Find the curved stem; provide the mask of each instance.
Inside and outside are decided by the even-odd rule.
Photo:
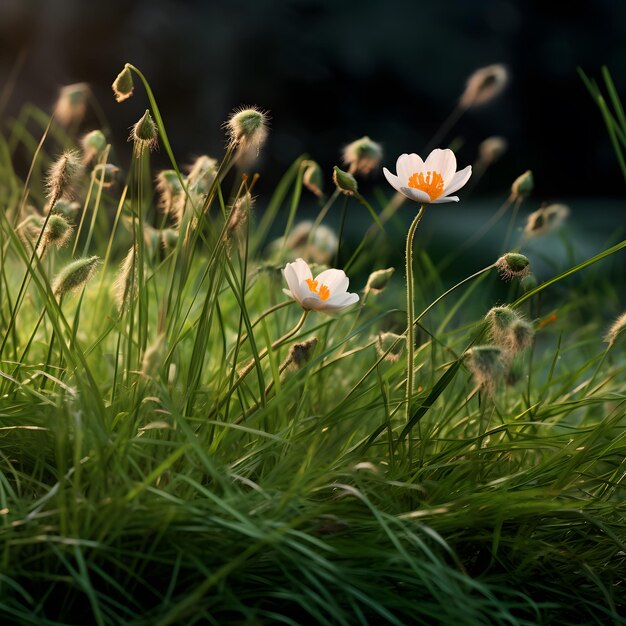
[[[412,266],[413,262],[412,254],[413,242],[415,231],[423,215],[426,205],[422,205],[418,213],[414,219],[408,231],[406,243],[406,266],[407,296],[407,326],[406,337],[407,359],[406,394],[406,417],[408,422],[411,417],[411,401],[413,392],[414,344],[414,297],[413,270]]]

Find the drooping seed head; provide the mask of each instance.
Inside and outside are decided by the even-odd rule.
[[[521,199],[526,197],[534,190],[534,178],[531,170],[528,170],[522,174],[513,182],[511,190],[513,197],[517,199]]]
[[[381,145],[371,140],[367,135],[343,147],[343,163],[348,166],[349,174],[359,174],[366,175],[379,166],[383,156],[383,151]]]
[[[321,167],[316,162],[309,160],[303,162],[304,173],[303,174],[303,183],[306,188],[319,198],[323,197],[323,179]]]
[[[313,355],[318,342],[317,337],[313,337],[305,341],[293,344],[290,349],[287,357],[281,368],[282,369],[289,364],[293,365],[294,369],[300,369],[309,362]]]
[[[479,159],[486,165],[490,165],[501,158],[508,148],[508,142],[502,137],[498,136],[494,136],[486,139],[479,145],[478,150]]]
[[[520,278],[529,274],[530,272],[529,261],[527,257],[519,253],[509,252],[502,256],[496,261],[495,266],[498,270],[502,279],[508,281],[514,278]]]
[[[532,345],[535,335],[535,331],[532,325],[527,320],[520,318],[511,325],[508,336],[508,347],[510,353],[515,354],[524,350]]]
[[[512,356],[524,350],[531,345],[534,338],[535,332],[533,327],[518,311],[507,306],[492,308],[485,317],[489,326],[489,333],[491,341],[502,349],[504,358],[510,361]]]
[[[340,168],[334,165],[333,174],[333,181],[340,192],[347,196],[352,196],[358,193],[358,185],[356,180],[353,175],[340,169]]]
[[[503,351],[499,346],[491,345],[481,345],[472,347],[465,353],[467,366],[472,374],[477,385],[491,395],[494,393],[497,383],[502,377],[506,370],[505,364],[503,360]]]
[[[175,170],[163,170],[156,176],[156,189],[159,197],[158,201],[158,205],[161,211],[166,215],[173,215],[177,199],[184,191],[180,180]]]
[[[377,335],[375,345],[378,356],[392,363],[398,362],[402,354],[406,342],[401,335],[391,332],[382,332]]]
[[[137,250],[136,246],[132,246],[119,268],[116,279],[113,286],[118,309],[121,313],[125,309],[129,302],[136,296],[138,279],[137,254]]]
[[[217,174],[217,160],[205,155],[200,155],[189,168],[187,179],[189,184],[189,188],[196,193],[201,195],[205,195],[209,192]]]
[[[72,226],[65,217],[57,213],[53,213],[49,218],[40,243],[40,252],[42,256],[49,245],[54,245],[58,250],[66,244],[71,237],[73,230]]]
[[[77,125],[81,123],[86,113],[88,99],[90,94],[90,89],[88,83],[77,83],[61,87],[54,111],[54,118],[61,126],[66,127],[73,125]]]
[[[87,164],[98,158],[104,151],[107,145],[107,141],[105,135],[101,130],[92,130],[81,138],[80,142],[83,152],[83,162]]]
[[[134,87],[132,73],[128,65],[126,65],[113,82],[112,87],[116,101],[119,103],[131,97],[133,93]]]
[[[110,188],[116,183],[120,168],[110,163],[105,163],[103,164],[97,164],[93,170],[92,174],[96,184],[101,184],[103,188]]]
[[[78,290],[82,288],[94,274],[99,264],[100,260],[98,256],[93,256],[75,260],[64,267],[57,275],[52,286],[54,294],[58,297],[70,292]]]
[[[241,236],[245,227],[248,222],[252,208],[254,204],[255,200],[248,191],[236,201],[232,208],[228,218],[224,235],[226,243],[229,243]]]
[[[570,214],[569,206],[561,204],[552,204],[541,208],[529,214],[524,230],[524,234],[528,238],[539,236],[554,231],[560,227]]]
[[[60,197],[55,203],[53,209],[53,213],[57,213],[64,216],[67,220],[73,220],[76,214],[82,207],[81,202],[73,201],[66,197]],[[45,208],[45,212],[48,213],[50,209],[50,205],[48,203]]]
[[[477,70],[471,75],[467,81],[465,90],[462,95],[459,103],[461,107],[465,109],[474,106],[478,106],[489,102],[502,92],[509,80],[509,74],[505,66],[501,64],[494,64]]]

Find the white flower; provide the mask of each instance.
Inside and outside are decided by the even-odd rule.
[[[339,311],[355,303],[359,300],[358,294],[346,292],[350,281],[343,270],[329,269],[321,272],[314,280],[310,267],[302,258],[298,258],[295,262],[287,264],[283,270],[283,274],[288,285],[288,289],[283,289],[284,293],[294,299],[303,309],[330,312]]]
[[[396,163],[397,175],[393,175],[387,168],[383,168],[384,174],[390,184],[399,192],[408,198],[423,204],[432,203],[440,203],[453,201],[458,202],[459,197],[449,195],[455,192],[465,185],[470,177],[472,172],[471,165],[457,172],[455,154],[449,149],[434,149],[424,162],[417,154],[401,154]]]

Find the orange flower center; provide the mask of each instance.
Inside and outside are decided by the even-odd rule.
[[[306,282],[309,288],[312,293],[316,293],[322,301],[327,300],[330,296],[330,291],[328,287],[323,284],[318,286],[318,281],[311,279],[306,279],[305,283]]]
[[[408,187],[417,189],[423,191],[429,195],[431,201],[443,195],[444,191],[444,186],[443,179],[440,173],[433,171],[429,171],[427,172],[416,172],[411,175],[408,182]]]

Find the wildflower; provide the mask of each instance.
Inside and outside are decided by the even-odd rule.
[[[76,83],[69,85],[63,86],[60,90],[58,98],[55,105],[54,116],[58,123],[62,126],[67,127],[71,124],[80,124],[84,117],[86,112],[88,98],[90,93],[90,89],[88,83]]]
[[[62,296],[69,292],[82,288],[91,277],[98,267],[100,260],[98,256],[93,256],[75,260],[64,267],[55,278],[52,287],[54,294],[58,296]]]
[[[568,206],[561,204],[553,204],[542,208],[533,212],[528,216],[524,231],[526,237],[533,237],[543,235],[553,231],[560,227],[567,218],[570,212]]]
[[[496,384],[506,371],[506,367],[502,357],[503,352],[501,347],[493,345],[481,345],[470,348],[466,353],[466,362],[478,386],[482,388],[491,395],[495,392]]]
[[[307,160],[309,161],[304,161],[302,165],[304,169],[303,178],[303,183],[306,188],[318,197],[323,197],[323,179],[320,166],[315,161]]]
[[[157,145],[158,132],[157,127],[148,109],[146,109],[145,113],[133,127],[128,140],[135,143],[137,156],[141,155],[145,149],[151,150]]]
[[[64,194],[70,194],[73,186],[82,170],[82,164],[77,151],[71,150],[67,150],[50,166],[46,180],[47,196],[52,205]]]
[[[489,165],[501,158],[501,157],[506,151],[508,147],[507,141],[503,138],[498,136],[494,136],[486,139],[479,145],[478,150],[479,158],[484,165]]]
[[[356,180],[353,175],[340,169],[339,167],[335,166],[333,172],[333,181],[340,192],[347,196],[354,196],[358,191],[358,185]]]
[[[524,255],[517,253],[509,252],[498,259],[494,265],[499,270],[501,278],[506,281],[508,281],[514,278],[527,276],[530,273],[529,262],[528,258]]]
[[[381,145],[371,140],[368,136],[365,136],[347,145],[343,150],[343,161],[345,165],[349,166],[349,174],[360,174],[367,175],[377,167],[382,159],[383,153]]]
[[[377,270],[370,274],[366,286],[365,291],[377,294],[383,291],[387,286],[396,268],[391,267],[386,269]]]
[[[514,181],[512,185],[511,191],[514,198],[519,199],[526,197],[534,190],[534,178],[531,170],[527,170]]]
[[[607,332],[604,340],[609,344],[609,348],[613,346],[618,337],[622,335],[626,329],[626,312],[618,317],[611,326]]]
[[[493,99],[502,92],[508,82],[509,77],[508,72],[505,66],[501,64],[495,64],[476,70],[468,79],[465,90],[462,95],[459,102],[460,106],[465,109],[484,104]]]
[[[112,84],[112,88],[117,102],[121,102],[131,97],[133,93],[134,87],[132,73],[128,65],[128,63],[118,75]]]
[[[244,151],[251,149],[255,150],[257,154],[268,136],[268,122],[269,118],[267,113],[256,107],[243,107],[233,112],[226,123],[226,126],[230,139],[231,146],[238,147]]]
[[[283,271],[284,277],[288,285],[288,289],[283,289],[284,293],[298,302],[303,309],[321,311],[329,313],[339,311],[355,303],[359,300],[358,294],[346,292],[350,281],[342,270],[334,269],[325,270],[314,279],[309,265],[299,257],[295,262],[287,264]]]
[[[402,353],[405,343],[402,339],[402,336],[391,332],[383,332],[378,334],[375,345],[377,354],[388,361],[394,363],[398,361]]]
[[[430,203],[457,202],[460,198],[449,195],[455,192],[465,185],[470,177],[472,172],[471,165],[457,172],[455,154],[449,149],[434,149],[424,162],[417,154],[402,154],[397,160],[396,167],[397,175],[393,175],[387,168],[383,168],[384,175],[393,188],[410,199],[425,204]]]
[[[81,141],[80,141],[83,152],[83,161],[86,165],[103,153],[107,145],[106,137],[101,130],[93,130],[82,137]]]

